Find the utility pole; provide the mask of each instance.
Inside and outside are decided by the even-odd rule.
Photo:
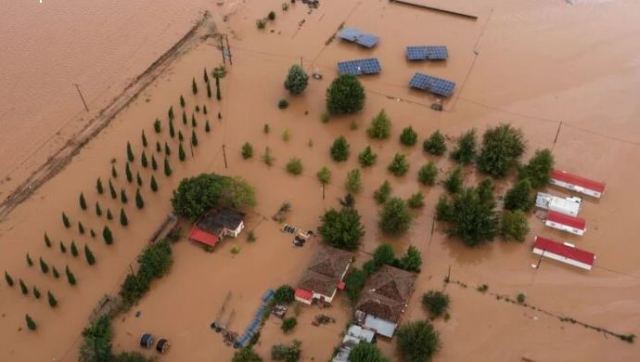
[[[222,146],[223,157],[225,166],[225,168],[228,168],[228,166],[226,154],[226,148],[224,143]]]
[[[72,84],[75,86],[83,104],[86,111],[87,112],[89,112],[89,109],[84,98],[82,93],[81,92],[79,85],[76,83]]]
[[[232,64],[232,56],[227,34],[223,35],[225,36],[227,51],[229,59],[229,62],[231,66]]]
[[[563,122],[564,121],[560,121],[554,140],[553,144],[555,145],[557,143],[561,129]]]

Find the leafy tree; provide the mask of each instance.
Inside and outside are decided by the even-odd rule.
[[[94,265],[96,261],[95,257],[93,253],[87,245],[85,243],[84,250],[85,258],[88,264],[90,265]]]
[[[42,257],[39,258],[39,263],[41,271],[43,274],[47,274],[49,271],[49,265],[44,261]]]
[[[453,196],[452,203],[447,206],[447,212],[445,221],[450,221],[452,225],[448,232],[451,236],[459,238],[468,246],[476,246],[491,240],[495,237],[498,226],[498,221],[495,213],[494,206],[482,200],[476,188],[466,188]],[[438,205],[438,217],[442,215]]]
[[[384,233],[394,235],[402,234],[408,230],[411,224],[411,215],[404,200],[394,197],[385,203],[380,213],[379,227]]]
[[[227,207],[238,208],[253,207],[255,204],[255,194],[254,190],[245,180],[235,177],[230,177],[213,174],[202,174],[195,177],[183,179],[175,192],[171,201],[174,211],[177,215],[191,219],[195,219],[203,214],[210,209],[216,207]]]
[[[367,274],[363,271],[355,267],[353,267],[347,275],[345,279],[345,289],[348,296],[352,303],[355,303],[359,298],[361,292],[366,282]]]
[[[415,132],[411,126],[410,126],[403,129],[400,136],[400,143],[406,146],[413,146],[416,144],[418,137],[417,133]]]
[[[37,325],[36,323],[29,314],[26,314],[25,317],[27,328],[32,331],[38,330],[37,329]]]
[[[397,347],[398,351],[401,356],[403,361],[410,362],[419,362],[430,361],[435,353],[439,350],[440,346],[439,335],[428,321],[413,321],[405,324],[398,329],[397,336]]]
[[[303,169],[302,161],[298,158],[294,157],[290,159],[286,165],[286,168],[287,172],[293,175],[299,175],[302,173]]]
[[[402,269],[413,272],[420,272],[421,267],[422,263],[422,259],[420,251],[414,246],[409,246],[406,253],[399,261],[399,267]]]
[[[301,342],[295,339],[291,345],[280,344],[272,346],[271,353],[271,357],[274,361],[297,362],[300,360],[301,348],[300,350]]]
[[[494,186],[493,182],[490,178],[486,178],[482,181],[481,181],[477,188],[477,192],[481,201],[492,208],[496,206],[494,194]]]
[[[124,227],[128,226],[128,218],[124,210],[124,209],[121,208],[120,215],[120,224]]]
[[[120,199],[123,204],[127,204],[128,202],[128,197],[124,188],[122,189],[121,190]]]
[[[80,349],[80,361],[105,362],[113,360],[112,347],[111,343],[112,335],[111,323],[109,314],[103,314],[103,315],[94,320],[90,324],[82,333],[83,339],[83,343]]]
[[[33,266],[33,262],[29,254],[30,253],[27,253],[25,259],[26,257],[26,262],[29,267]]]
[[[196,83],[195,78],[193,78],[192,83],[192,91],[194,95],[196,95],[198,91],[198,88]]]
[[[167,177],[171,176],[172,172],[173,172],[168,159],[169,158],[165,157],[164,162],[164,173]]]
[[[135,158],[133,150],[131,145],[130,142],[127,142],[127,158],[129,162],[133,162]]]
[[[308,82],[308,76],[301,66],[295,64],[290,68],[286,79],[284,85],[285,89],[289,91],[292,95],[297,95],[301,93],[306,89]]]
[[[323,167],[317,172],[316,177],[319,182],[323,185],[326,185],[330,183],[332,174],[330,170],[325,166],[326,167]]]
[[[293,330],[297,325],[297,319],[294,317],[291,317],[284,319],[282,323],[281,328],[283,332],[287,333]]]
[[[249,159],[253,157],[253,155],[254,151],[252,146],[249,142],[245,142],[242,147],[241,150],[241,154],[243,159]]]
[[[112,199],[116,199],[117,197],[117,193],[114,186],[113,185],[110,178],[109,182],[109,186],[110,194]]]
[[[232,362],[262,362],[262,358],[255,352],[250,347],[246,347],[236,351],[232,359]]]
[[[423,150],[428,153],[434,155],[439,156],[443,155],[446,151],[447,147],[446,148],[445,138],[439,130],[437,130],[431,134],[429,138],[424,141],[423,146]]]
[[[272,21],[275,20],[276,16],[276,13],[274,11],[270,11],[268,14],[267,18]]]
[[[52,244],[52,243],[50,239],[47,234],[46,232],[44,235],[44,242],[47,247],[47,248],[51,248]]]
[[[147,168],[148,166],[148,160],[145,152],[143,149],[141,156],[141,164],[143,168]]]
[[[274,296],[274,302],[277,304],[288,304],[292,303],[295,299],[295,291],[291,286],[287,285],[283,285],[276,289]]]
[[[111,245],[113,242],[113,236],[111,231],[109,227],[107,226],[106,225],[103,229],[103,238],[105,242],[107,245]]]
[[[386,139],[390,136],[391,126],[391,122],[389,118],[383,108],[373,119],[371,124],[367,130],[367,134],[370,138],[377,139]]]
[[[13,287],[14,283],[14,282],[13,278],[9,275],[7,271],[5,271],[4,276],[5,276],[5,280],[6,282],[9,287]]]
[[[518,174],[519,180],[528,179],[531,183],[532,188],[538,189],[549,183],[551,177],[551,173],[554,167],[554,159],[553,155],[549,149],[544,149],[542,150],[537,150],[534,156],[530,159],[528,163],[520,168]]]
[[[370,146],[367,146],[358,156],[358,158],[360,165],[364,168],[372,166],[376,163],[377,157],[377,156],[372,150]]]
[[[347,173],[345,185],[346,190],[350,193],[355,194],[360,192],[362,188],[361,173],[359,169],[353,169]]]
[[[22,279],[19,279],[19,284],[21,291],[23,295],[27,295],[29,292],[28,288]]]
[[[387,201],[391,194],[392,190],[390,183],[388,181],[384,181],[382,185],[374,192],[374,200],[375,200],[377,204],[383,204]]]
[[[365,342],[360,342],[352,348],[349,357],[349,362],[389,362],[389,360],[383,356],[377,346],[373,344]]]
[[[58,302],[54,295],[49,291],[47,292],[48,303],[51,308],[56,308],[58,304]]]
[[[415,209],[419,209],[423,207],[424,207],[424,196],[422,192],[418,191],[410,196],[407,201],[407,204],[410,208]]]
[[[451,158],[459,163],[463,165],[467,165],[473,162],[476,156],[476,150],[477,146],[475,129],[471,129],[463,134],[458,140],[456,148],[451,154]]]
[[[379,246],[375,249],[373,254],[372,261],[373,268],[369,274],[374,272],[384,265],[393,265],[395,261],[396,257],[395,258],[395,253],[391,245],[386,243]]]
[[[452,194],[458,193],[462,189],[463,185],[463,169],[460,167],[456,167],[451,171],[447,177],[444,182],[444,186],[447,191]]]
[[[73,286],[76,285],[77,282],[75,276],[68,266],[65,267],[65,272],[67,279],[68,283]]]
[[[438,173],[437,167],[433,161],[431,161],[420,168],[418,172],[418,180],[422,185],[429,186],[434,186]]]
[[[340,136],[341,137],[336,138],[330,150],[330,153],[333,160],[337,162],[342,162],[347,160],[349,156],[349,150],[350,146],[344,137]]]
[[[447,311],[449,306],[450,300],[448,295],[442,292],[434,290],[430,290],[422,296],[422,305],[425,310],[429,313],[432,318],[437,318],[444,315]]]
[[[69,228],[71,227],[71,223],[69,219],[65,213],[63,211],[62,214],[62,221],[65,228]]]
[[[129,183],[133,182],[133,176],[132,171],[131,171],[129,162],[128,161],[125,165],[125,170],[126,178]]]
[[[137,188],[135,197],[136,207],[139,209],[143,209],[144,207],[144,201],[141,194],[140,193],[140,189],[138,189]]]
[[[524,137],[521,130],[514,128],[507,124],[503,124],[497,127],[488,129],[483,136],[482,148],[477,161],[479,170],[484,173],[497,178],[505,177],[510,170],[517,165],[519,157],[524,153],[525,147]]]
[[[158,185],[156,180],[154,176],[152,175],[150,182],[150,187],[153,192],[157,192],[158,190]]]
[[[103,194],[104,190],[102,182],[100,178],[98,178],[96,182],[96,189],[98,193],[99,194]]]
[[[513,240],[523,242],[529,232],[529,228],[526,214],[520,210],[511,211],[505,210],[502,215],[500,226],[500,236],[505,240]]]
[[[38,288],[34,286],[32,289],[32,292],[34,296],[36,299],[40,299],[41,295],[41,294]]]
[[[184,150],[183,145],[182,143],[179,143],[178,154],[179,160],[183,162],[186,158],[186,155]]]
[[[161,123],[159,119],[156,119],[154,122],[154,130],[156,134],[157,134],[161,133],[162,129]]]
[[[521,210],[526,212],[531,210],[535,206],[535,201],[530,181],[528,179],[524,179],[517,182],[506,194],[504,200],[504,205],[505,209],[510,210]]]
[[[387,168],[389,172],[398,177],[405,175],[408,171],[410,166],[407,160],[405,155],[400,153],[396,153],[392,161]]]
[[[364,89],[360,82],[355,76],[349,75],[340,75],[335,79],[327,90],[326,105],[327,110],[331,115],[348,114],[358,112],[364,107],[365,95]]]
[[[321,225],[319,228],[319,232],[322,237],[324,242],[334,247],[347,250],[357,250],[360,244],[360,240],[364,234],[364,228],[361,222],[361,218],[358,212],[355,208],[348,207],[344,207],[339,210],[333,209],[328,210],[321,218]]]
[[[156,171],[158,167],[157,160],[156,162],[155,156],[152,155],[151,160],[151,161],[152,170]]]

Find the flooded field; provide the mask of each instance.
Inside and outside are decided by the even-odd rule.
[[[183,239],[174,247],[174,267],[132,310],[114,322],[114,350],[137,350],[137,337],[145,330],[170,339],[173,348],[161,361],[227,361],[234,352],[209,327],[227,293],[232,292],[233,328],[242,331],[251,318],[265,289],[298,281],[317,246],[315,241],[296,249],[270,218],[284,200],[293,204],[288,222],[306,229],[317,228],[320,215],[343,195],[346,172],[358,166],[356,155],[369,144],[378,154],[377,166],[363,171],[363,190],[355,199],[367,231],[356,263],[362,263],[382,241],[390,241],[398,252],[413,244],[422,251],[424,265],[404,321],[426,318],[419,299],[426,290],[443,288],[446,273],[469,286],[445,285],[452,301],[450,320],[434,322],[443,340],[435,361],[567,361],[638,360],[639,347],[504,301],[490,294],[525,294],[530,305],[619,333],[640,335],[640,276],[637,215],[640,195],[634,186],[640,172],[634,165],[640,157],[640,129],[637,95],[640,90],[640,45],[637,41],[639,3],[631,1],[520,1],[494,0],[478,2],[433,0],[425,2],[478,15],[475,21],[383,1],[324,1],[313,11],[299,3],[281,12],[281,1],[191,2],[187,5],[170,2],[101,4],[94,9],[80,2],[59,3],[8,4],[0,19],[11,31],[0,34],[0,43],[11,49],[0,61],[3,87],[0,105],[0,169],[7,170],[0,192],[3,199],[154,60],[183,36],[204,9],[211,11],[217,31],[228,34],[234,61],[222,83],[222,101],[208,99],[203,89],[202,68],[212,69],[222,62],[215,38],[205,39],[170,62],[166,70],[130,104],[61,171],[0,222],[0,265],[16,279],[55,293],[60,305],[52,311],[43,299],[38,300],[0,282],[0,338],[4,341],[0,361],[77,360],[81,332],[101,296],[116,292],[134,260],[170,210],[170,194],[182,178],[207,171],[242,177],[256,187],[257,205],[247,222],[258,238],[252,244],[242,235],[207,253]],[[432,158],[444,173],[454,166],[447,157],[426,156],[419,147],[401,147],[397,140],[401,129],[411,124],[422,140],[439,128],[451,140],[472,127],[480,132],[503,121],[522,129],[527,139],[526,159],[538,148],[552,148],[557,167],[607,182],[607,192],[600,201],[585,199],[581,215],[589,222],[588,232],[581,238],[549,230],[533,215],[529,220],[531,231],[525,244],[496,242],[473,250],[445,236],[439,224],[432,230],[435,205],[443,187],[422,188],[415,180],[418,168]],[[133,196],[137,187],[123,181],[126,142],[141,150],[140,133],[144,129],[151,145],[167,142],[174,150],[170,178],[157,171],[158,193],[142,188],[147,207],[137,211],[131,199],[125,208],[131,224],[123,229],[116,221],[121,202],[95,193],[96,178],[108,179],[112,161],[121,173],[115,184]],[[304,360],[328,360],[351,316],[347,299],[341,294],[331,309],[301,308],[297,330],[285,336],[274,319],[268,319],[256,351],[267,358],[272,344],[301,340]],[[321,123],[326,89],[336,74],[336,61],[375,56],[381,61],[382,74],[361,78],[367,94],[365,109],[358,114]],[[393,194],[405,198],[421,189],[427,206],[416,213],[411,231],[401,238],[387,239],[377,230],[378,207],[370,195],[386,179],[392,184]],[[535,234],[569,242],[597,254],[595,269],[585,273],[548,260],[532,270],[531,244]],[[170,105],[176,110],[178,129],[188,136],[192,126],[181,124],[180,94],[185,97],[189,115],[196,104],[208,106],[208,115],[197,113],[199,143],[182,163],[175,157],[178,141],[153,132],[153,119],[160,118],[164,125]],[[439,113],[429,109],[435,98],[407,88],[408,79],[418,70],[457,82],[456,91]],[[403,48],[413,44],[447,44],[450,57],[445,63],[406,63]],[[295,62],[324,75],[322,80],[311,79],[303,95],[290,97],[281,85],[288,69]],[[373,51],[330,39],[342,23],[380,35],[381,41]],[[117,240],[112,247],[61,225],[62,212],[96,231],[109,224]],[[372,117],[384,108],[393,122],[391,139],[371,142],[364,132]],[[79,280],[74,288],[37,270],[40,256],[61,271],[68,264]],[[94,267],[57,249],[58,241],[92,247],[98,261]],[[340,134],[349,140],[352,156],[340,165],[330,159],[328,148]],[[385,169],[396,152],[407,154],[411,167],[407,175],[398,179]],[[325,198],[314,174],[325,165],[334,173]],[[283,167],[293,155],[303,160],[303,174],[294,178]],[[107,221],[91,212],[96,201],[115,212],[116,220]],[[337,323],[314,328],[309,323],[318,312],[332,315]],[[275,9],[278,18],[259,31],[255,21]],[[398,360],[393,343],[381,340],[378,345],[391,360]],[[239,152],[245,141],[254,145],[254,159],[244,161]],[[26,312],[38,322],[38,331],[30,334],[23,326]],[[259,158],[269,146],[276,162],[269,168]],[[87,114],[72,83],[79,84],[91,110]],[[87,197],[89,209],[83,212],[77,205],[80,191]],[[465,170],[467,185],[480,178],[471,167]],[[135,166],[147,184],[153,171]],[[51,250],[42,243],[45,231],[55,243]],[[290,107],[279,111],[277,101],[287,97]],[[498,182],[498,195],[510,188],[510,182]],[[197,96],[191,95],[192,78],[201,86]],[[31,268],[24,261],[27,252],[37,263]],[[480,284],[488,284],[490,293],[475,291]],[[205,118],[211,123],[212,133],[203,132]],[[85,50],[78,57],[69,43]],[[291,139],[281,139],[286,129]]]

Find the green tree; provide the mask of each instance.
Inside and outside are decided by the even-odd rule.
[[[360,298],[360,294],[366,282],[367,274],[363,271],[353,266],[345,278],[345,288],[347,295],[353,304]]]
[[[68,266],[65,267],[65,272],[67,279],[68,283],[73,286],[76,285],[77,281],[75,276]]]
[[[29,267],[33,266],[33,262],[31,258],[29,253],[27,253],[25,258],[26,260],[26,262]]]
[[[69,219],[65,213],[66,212],[62,212],[62,221],[65,228],[69,228],[71,227],[71,223]]]
[[[171,149],[167,143],[166,141],[164,147],[165,154],[167,157],[171,155]]]
[[[218,76],[215,77],[216,89],[216,98],[219,102],[221,99],[220,79],[220,77]]]
[[[271,353],[271,357],[274,361],[297,362],[300,360],[301,350],[301,342],[295,339],[291,345],[280,344],[272,346]]]
[[[40,299],[41,295],[41,294],[38,288],[34,286],[32,289],[32,293],[36,299]]]
[[[83,342],[80,351],[80,361],[102,362],[113,361],[112,347],[111,342],[112,339],[111,318],[110,314],[104,314],[93,321],[92,321],[88,327],[82,332]]]
[[[140,193],[140,189],[136,189],[136,193],[135,197],[136,207],[139,209],[143,209],[144,207],[144,201],[142,196]]]
[[[267,18],[272,21],[275,20],[276,16],[276,13],[274,11],[270,11],[268,14]]]
[[[183,96],[184,95],[180,95],[180,104],[182,108],[184,108],[186,104],[185,100]]]
[[[447,311],[449,306],[450,300],[448,295],[440,291],[430,290],[422,296],[422,305],[426,312],[427,311],[432,318],[437,318],[444,315]]]
[[[358,158],[360,165],[364,168],[372,166],[376,163],[377,157],[377,156],[372,150],[370,146],[367,146],[358,156]]]
[[[392,235],[397,235],[405,233],[409,228],[411,224],[411,215],[404,200],[394,197],[387,201],[384,205],[379,216],[379,227],[384,233]]]
[[[93,265],[97,262],[93,253],[87,245],[85,243],[84,250],[85,258],[88,264],[92,266]]]
[[[395,253],[392,246],[389,244],[384,243],[375,249],[372,258],[372,262],[373,270],[370,270],[369,274],[374,272],[384,265],[393,265],[396,259]]]
[[[290,68],[286,79],[284,83],[284,88],[294,95],[297,95],[301,93],[306,89],[308,82],[308,76],[302,67],[296,64]]]
[[[103,194],[104,190],[102,182],[100,178],[98,178],[96,182],[96,189],[98,193],[99,194]]]
[[[4,276],[5,276],[5,280],[6,282],[9,287],[13,287],[14,283],[14,282],[13,278],[9,275],[7,271],[5,271]]]
[[[424,141],[423,146],[423,150],[428,153],[433,155],[440,156],[444,154],[447,149],[445,141],[445,138],[439,130],[437,130],[431,134],[429,138]]]
[[[51,240],[50,239],[47,234],[46,232],[44,235],[44,242],[47,248],[51,248],[52,244]]]
[[[150,187],[153,192],[157,192],[158,190],[158,185],[156,180],[154,176],[152,175],[150,182]]]
[[[26,314],[25,317],[27,328],[32,331],[38,330],[37,329],[37,325],[36,323],[29,314]]]
[[[453,196],[452,202],[448,208],[448,219],[444,221],[450,221],[452,225],[448,232],[449,235],[459,238],[468,246],[476,246],[489,241],[495,237],[498,225],[498,221],[495,213],[494,206],[482,200],[476,188],[465,188]],[[438,213],[440,217],[439,209]]]
[[[80,234],[84,234],[85,232],[84,226],[83,226],[82,222],[78,222],[78,230]]]
[[[323,185],[326,185],[330,183],[332,174],[330,170],[325,166],[326,167],[323,167],[317,172],[316,177],[319,182]]]
[[[47,294],[48,303],[51,308],[56,308],[58,304],[58,302],[54,295],[50,292],[52,291],[48,291]]]
[[[22,279],[19,279],[19,284],[21,291],[23,295],[28,295],[29,291],[28,288]]]
[[[373,139],[386,139],[390,136],[391,128],[391,122],[389,118],[383,109],[374,117],[367,131],[368,136]]]
[[[452,194],[458,193],[462,189],[463,185],[463,169],[460,167],[456,167],[450,172],[444,182],[444,186],[447,191]]]
[[[348,114],[358,112],[364,107],[365,95],[364,89],[360,82],[355,76],[349,75],[340,75],[335,79],[327,90],[326,105],[327,110],[331,115]]]
[[[198,92],[198,88],[196,83],[195,78],[193,78],[192,83],[192,91],[195,96]]]
[[[345,183],[345,187],[348,192],[354,194],[361,192],[362,186],[361,173],[359,169],[353,169],[348,172]]]
[[[71,244],[70,245],[70,250],[71,254],[73,257],[77,257],[79,254],[77,246],[75,243],[76,242],[72,240]]]
[[[141,177],[139,172],[136,172],[136,178],[137,184],[140,188],[142,186],[143,182],[142,177]]]
[[[476,150],[477,146],[475,129],[471,129],[463,134],[457,141],[457,146],[451,154],[451,158],[457,162],[463,165],[467,165],[473,162],[476,156]]]
[[[524,179],[517,182],[505,195],[504,201],[504,205],[505,209],[510,210],[521,210],[527,212],[531,210],[535,206],[535,201],[532,187],[530,182],[528,179]]]
[[[178,155],[180,161],[185,161],[186,157],[186,154],[184,150],[183,145],[184,144],[180,143],[179,142]]]
[[[151,158],[151,162],[152,170],[155,171],[157,170],[158,166],[157,162],[154,155],[152,155]]]
[[[391,186],[389,182],[385,180],[381,185],[374,193],[374,200],[375,200],[377,204],[383,204],[387,201],[391,194],[392,190]]]
[[[295,157],[292,157],[288,162],[285,167],[287,172],[293,175],[299,175],[301,174],[303,170],[303,166],[302,162],[299,158]]]
[[[106,215],[107,220],[113,220],[113,216],[110,209],[108,207]]]
[[[121,208],[120,215],[120,224],[124,227],[128,226],[128,218],[123,208]]]
[[[58,271],[55,267],[54,265],[52,268],[52,274],[55,279],[59,279],[60,275]]]
[[[87,204],[83,193],[81,192],[80,196],[79,197],[79,203],[80,207],[82,210],[86,210],[87,208]]]
[[[154,130],[156,134],[157,134],[161,133],[162,129],[161,123],[159,119],[156,119],[154,122]]]
[[[118,174],[114,164],[112,164],[112,168],[111,173],[113,178],[116,179],[118,176]]]
[[[173,106],[170,106],[169,110],[168,111],[168,118],[171,122],[174,118],[174,113]]]
[[[47,274],[49,271],[49,265],[44,261],[42,257],[39,258],[39,263],[41,271],[43,274]]]
[[[129,162],[133,162],[135,158],[133,150],[131,145],[130,142],[127,142],[127,158]]]
[[[148,145],[148,141],[145,134],[144,130],[142,130],[141,136],[141,140],[144,148],[145,146],[145,149]]]
[[[422,185],[429,186],[434,186],[438,173],[438,169],[433,161],[428,161],[430,162],[420,168],[418,172],[418,180]]]
[[[484,203],[492,208],[496,206],[494,194],[494,186],[493,182],[490,178],[486,178],[482,181],[481,181],[476,190],[479,196],[480,201]]]
[[[507,124],[503,124],[497,127],[488,129],[484,134],[481,151],[477,161],[479,170],[484,173],[497,178],[505,177],[510,170],[517,165],[520,156],[524,153],[525,147],[524,137],[521,130],[514,128]]]
[[[175,138],[175,128],[174,124],[172,120],[170,120],[169,123],[169,134],[171,139]]]
[[[505,240],[513,240],[521,242],[523,243],[529,231],[529,228],[526,214],[520,210],[511,211],[505,210],[502,215],[499,234]]]
[[[210,133],[211,128],[210,125],[209,121],[207,120],[205,124],[205,131],[206,133]]]
[[[392,161],[387,168],[389,172],[398,177],[405,175],[408,171],[410,166],[407,160],[405,155],[400,153],[396,153]]]
[[[206,83],[207,96],[210,100],[212,97],[212,93],[211,88],[209,83]]]
[[[132,171],[131,171],[129,162],[128,161],[125,165],[125,170],[126,178],[129,183],[133,182],[133,176]]]
[[[418,137],[417,133],[415,132],[411,126],[410,126],[403,129],[400,136],[400,143],[406,146],[413,146],[416,144]]]
[[[102,210],[100,205],[99,202],[96,202],[95,209],[96,215],[99,217],[103,216],[102,215]]]
[[[111,179],[109,179],[109,186],[110,194],[112,199],[116,199],[117,197],[117,193],[114,186],[113,185],[111,181]]]
[[[148,160],[145,152],[143,149],[141,156],[141,164],[143,168],[147,168],[148,166]]]
[[[528,163],[520,168],[518,174],[519,180],[528,179],[530,180],[532,188],[538,189],[549,183],[551,177],[551,173],[554,167],[554,163],[555,163],[553,155],[549,149],[545,149],[541,150],[537,150],[534,156],[530,159]]]
[[[410,196],[407,200],[407,204],[410,208],[415,209],[419,209],[424,207],[424,196],[422,192],[418,191]]]
[[[420,251],[414,246],[409,246],[406,253],[399,261],[399,265],[402,269],[413,272],[420,272],[421,267],[422,263],[422,259]]]
[[[276,289],[274,296],[274,302],[277,304],[291,304],[295,299],[295,291],[291,286],[287,285],[283,285]]]
[[[191,140],[191,144],[193,147],[197,147],[198,145],[198,140],[197,136],[194,129],[193,131],[192,129]]]
[[[356,208],[344,207],[339,210],[333,209],[328,210],[321,218],[321,225],[319,228],[319,232],[322,237],[324,242],[334,247],[347,250],[357,250],[360,244],[360,240],[364,235],[364,228],[361,222],[361,218]]]
[[[233,362],[262,362],[262,358],[255,352],[249,347],[245,347],[236,351],[233,356],[232,361]]]
[[[105,242],[105,244],[110,245],[113,243],[113,236],[111,231],[109,227],[108,226],[104,226],[103,231],[103,239]]]
[[[59,244],[61,253],[65,254],[67,250],[65,245],[63,241],[59,241],[61,242]]]
[[[283,332],[287,333],[293,330],[297,325],[297,319],[294,317],[291,317],[284,319],[282,323],[281,328]]]
[[[360,342],[352,348],[349,357],[349,362],[389,362],[389,360],[383,356],[377,346],[373,344],[365,342]]]
[[[121,190],[120,199],[123,204],[127,204],[128,202],[128,197],[124,188],[122,189]]]
[[[350,146],[349,144],[343,136],[339,136],[341,137],[336,138],[332,146],[331,145],[330,153],[333,160],[337,162],[342,162],[347,160],[349,156],[350,150],[349,152]]]
[[[241,150],[241,154],[243,159],[249,159],[253,157],[254,151],[253,147],[249,142],[245,142],[242,147]]]
[[[401,356],[403,361],[410,362],[420,362],[431,361],[435,353],[439,350],[440,346],[439,335],[428,321],[413,321],[405,324],[398,329],[396,346],[398,351]]]
[[[173,172],[168,159],[169,158],[165,157],[164,162],[164,173],[167,177],[171,176],[172,172]]]

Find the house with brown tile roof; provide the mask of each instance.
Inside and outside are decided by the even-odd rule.
[[[311,304],[315,301],[319,301],[331,303],[336,293],[337,289],[344,289],[344,284],[343,280],[354,258],[353,253],[339,249],[324,245],[320,245],[319,249],[313,259],[300,281],[295,291],[295,299],[306,304]]]

